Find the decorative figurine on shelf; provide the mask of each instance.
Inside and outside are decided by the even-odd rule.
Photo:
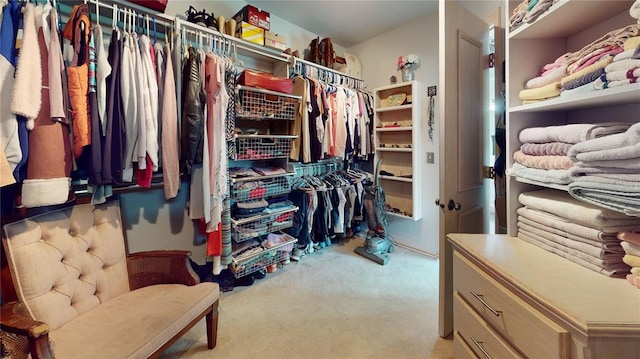
[[[415,80],[414,70],[418,67],[420,63],[420,59],[417,55],[413,54],[409,54],[404,56],[400,56],[397,60],[397,69],[401,71],[402,77],[403,82]]]

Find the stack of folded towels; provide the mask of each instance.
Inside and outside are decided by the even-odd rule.
[[[588,124],[573,124],[526,128],[519,133],[519,139],[522,145],[513,155],[514,163],[510,172],[518,177],[542,183],[568,185],[572,181],[570,169],[575,165],[567,155],[570,149],[576,144],[593,139],[604,137],[613,134],[618,134],[627,130],[631,125],[627,123],[610,123]]]
[[[589,202],[632,216],[640,217],[640,121],[629,127],[625,132],[600,138],[595,138],[572,146],[568,153],[568,158],[576,164],[571,170],[571,182],[568,187],[569,193],[576,198],[584,201]]]
[[[640,230],[640,219],[626,215],[587,203],[582,202],[561,191],[547,189],[543,190],[521,193],[518,198],[523,207],[517,209],[518,219],[518,237],[548,251],[559,255],[577,264],[610,277],[623,278],[630,273],[631,266],[624,260],[625,252],[620,241],[617,237],[619,232],[624,232]]]
[[[560,0],[524,0],[515,8],[510,18],[510,29],[513,30],[525,23],[532,23],[541,15],[545,12],[555,3]]]
[[[634,24],[611,31],[577,51],[565,53],[540,69],[537,76],[527,81],[523,90],[518,95],[524,104],[542,101],[562,96],[563,97],[626,84],[635,83],[640,73],[640,59],[633,58],[639,54],[637,49],[640,44],[640,24]]]
[[[640,76],[640,35],[626,40],[621,52],[613,57],[612,62],[606,65],[602,73],[594,82],[595,89],[603,89],[616,87],[630,84],[637,83]]]
[[[624,262],[631,267],[630,273],[625,276],[628,282],[640,289],[640,231],[629,231],[627,232],[621,232],[618,234],[618,238],[621,242],[622,247],[625,252],[623,259]]]

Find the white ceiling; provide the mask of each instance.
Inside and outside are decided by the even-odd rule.
[[[409,1],[401,0],[397,1],[387,0],[345,0],[341,1],[327,0],[246,0],[247,2],[291,23],[317,34],[321,37],[330,37],[334,43],[347,48],[386,32],[404,24],[438,11],[438,0],[417,0]],[[468,0],[459,2],[482,18],[488,14],[487,8],[496,8],[502,0]]]
[[[330,37],[334,43],[347,48],[397,27],[402,24],[419,18],[438,10],[438,0],[404,1],[375,1],[353,0],[349,1],[315,0],[247,0],[247,2],[287,21],[319,35],[321,37]]]

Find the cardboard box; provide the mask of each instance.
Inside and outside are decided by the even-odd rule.
[[[237,21],[235,22],[239,24],[244,21],[250,24],[261,28],[265,30],[270,30],[270,13],[259,9],[251,5],[247,5],[232,17]]]
[[[260,45],[264,45],[264,39],[265,39],[264,35],[265,31],[264,29],[250,24],[246,22],[241,22],[236,28],[236,37],[255,43]]]
[[[279,35],[270,31],[265,31],[264,39],[265,38],[264,44],[265,46],[281,50],[286,50],[287,48],[287,41],[285,36]]]

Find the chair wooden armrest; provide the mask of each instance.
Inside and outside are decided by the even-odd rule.
[[[177,284],[194,285],[200,283],[199,278],[190,265],[189,258],[192,252],[179,250],[172,250],[168,251],[158,250],[133,253],[127,256],[127,263],[130,286],[131,290],[158,284]]]
[[[11,302],[2,305],[0,308],[0,329],[2,332],[4,349],[10,353],[22,352],[28,350],[31,354],[32,358],[38,358],[53,359],[54,355],[49,344],[49,326],[45,323],[37,321],[20,314],[18,302]]]

